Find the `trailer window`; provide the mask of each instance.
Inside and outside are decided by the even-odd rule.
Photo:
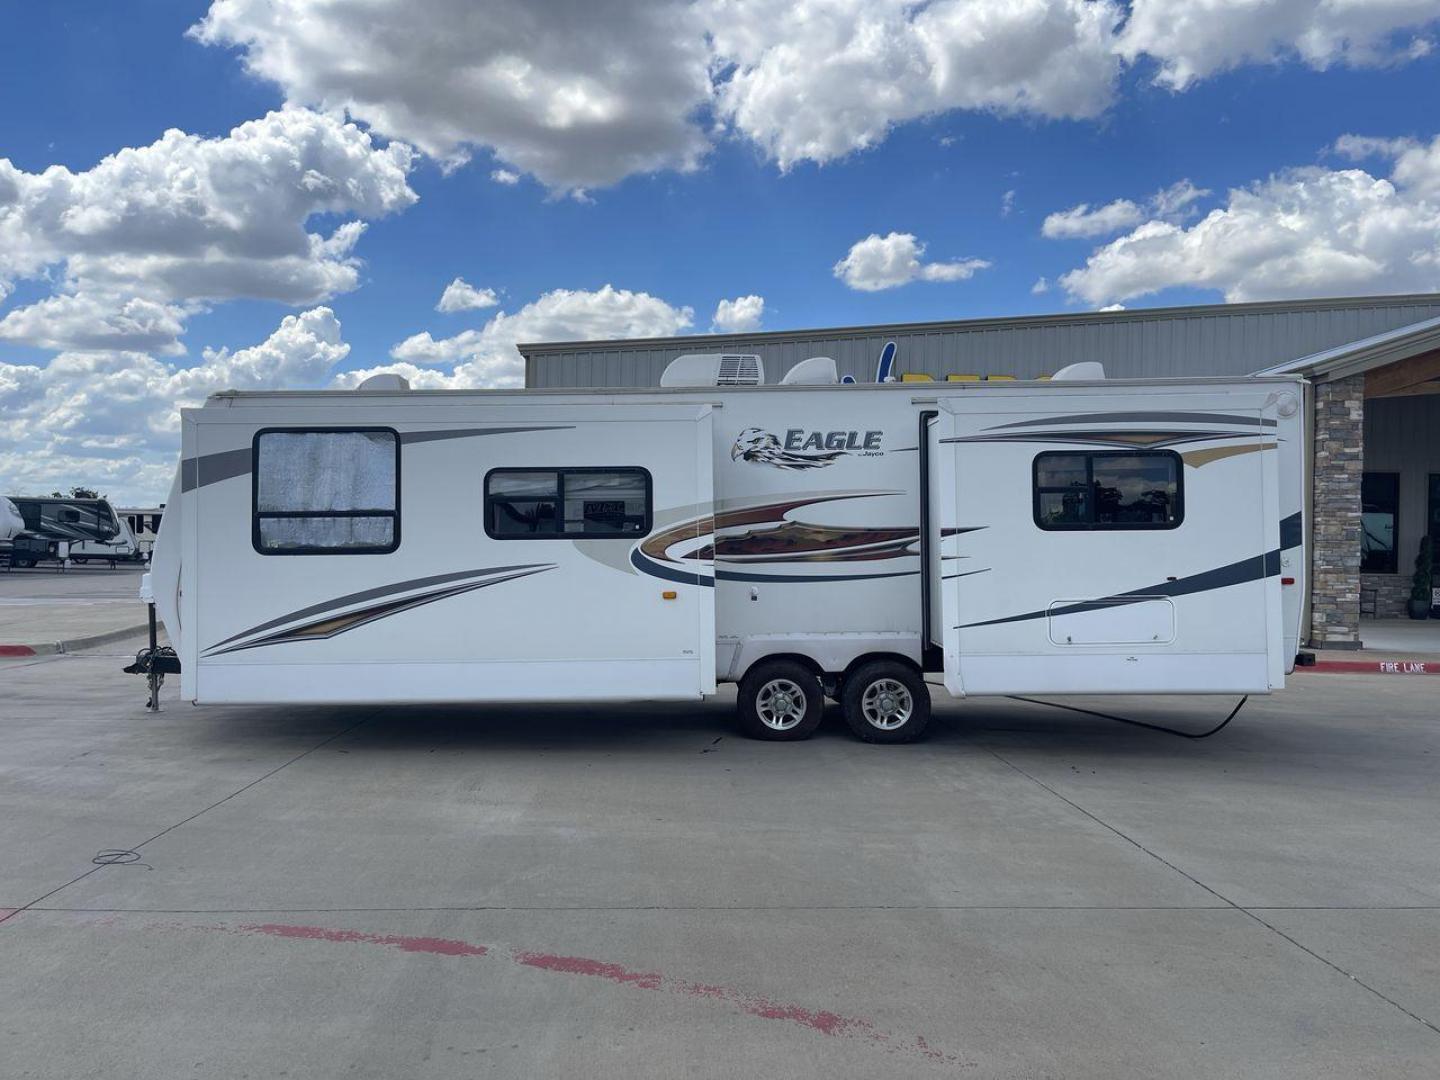
[[[264,430],[255,436],[253,479],[254,510],[252,544],[260,554],[374,554],[394,551],[399,545],[399,440],[395,432],[387,429]]]
[[[1182,471],[1180,457],[1172,451],[1128,451],[1120,452],[1048,452],[1037,455],[1034,462],[1034,519],[1039,528],[1049,530],[1102,530],[1169,529],[1178,526],[1183,519]]]
[[[493,469],[485,478],[485,529],[493,539],[592,539],[638,537],[648,533],[651,526],[651,477],[646,469],[631,467],[598,468],[578,467],[551,469]]]

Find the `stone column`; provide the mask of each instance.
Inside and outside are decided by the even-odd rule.
[[[1315,448],[1313,468],[1311,621],[1311,645],[1318,648],[1353,649],[1361,648],[1359,625],[1361,538],[1361,486],[1363,465],[1364,373],[1315,385]]]

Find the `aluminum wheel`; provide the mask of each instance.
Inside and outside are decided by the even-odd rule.
[[[881,678],[869,683],[862,696],[861,709],[866,722],[878,730],[891,731],[904,726],[910,719],[914,711],[914,701],[908,688],[897,679]]]
[[[766,727],[776,731],[790,731],[804,720],[808,702],[804,689],[790,679],[776,678],[764,684],[756,696],[756,714]]]

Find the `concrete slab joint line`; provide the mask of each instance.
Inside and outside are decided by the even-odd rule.
[[[367,716],[338,731],[259,776],[229,794],[134,845],[126,850],[135,852],[248,791],[293,764],[357,729],[368,721]],[[89,868],[55,888],[19,907],[8,909],[0,908],[0,925],[98,872],[112,863],[96,860]]]
[[[1440,1026],[1412,1011],[1328,958],[1308,947],[1256,914],[1256,910],[1242,906],[1141,843],[1126,833],[1075,802],[984,743],[976,744],[1001,763],[1124,841],[1218,899],[1230,908],[1248,917],[1264,928],[1426,1028],[1436,1036],[1440,1036]]]

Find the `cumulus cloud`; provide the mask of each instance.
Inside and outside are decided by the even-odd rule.
[[[1194,0],[1133,0],[1131,14],[1118,39],[1119,52],[1132,62],[1146,55],[1158,62],[1157,82],[1178,90],[1215,73],[1247,63],[1273,63],[1293,57],[1319,70],[1341,63],[1360,66],[1395,62],[1426,55],[1432,46],[1424,31],[1440,18],[1440,3],[1435,0]]]
[[[1164,220],[1183,218],[1192,212],[1192,204],[1211,192],[1196,187],[1187,178],[1153,194],[1143,205],[1128,199],[1122,198],[1092,209],[1089,203],[1082,203],[1068,209],[1047,215],[1042,225],[1042,236],[1053,239],[1089,238],[1109,234],[1133,227],[1152,215]]]
[[[209,394],[226,389],[258,389],[323,385],[348,353],[339,322],[329,308],[319,307],[285,318],[267,340],[239,350],[205,349],[200,362],[187,368],[164,362],[145,352],[116,350],[61,352],[44,366],[0,363],[0,471],[13,491],[46,492],[79,484],[97,487],[117,499],[147,502],[164,497],[179,450],[179,409],[200,404]]]
[[[898,287],[914,281],[952,281],[967,280],[978,271],[991,265],[987,260],[977,259],[927,263],[922,260],[926,248],[913,234],[892,232],[883,237],[873,234],[855,243],[844,258],[834,265],[833,274],[850,288],[862,291],[878,291]]]
[[[490,174],[492,181],[503,185],[512,186],[519,183],[520,175],[512,170],[502,169],[494,169]]]
[[[765,305],[764,297],[752,294],[729,299],[722,299],[718,304],[712,322],[712,330],[722,333],[739,333],[759,330],[762,322]]]
[[[801,161],[826,162],[878,144],[896,124],[956,109],[1067,118],[1095,117],[1110,104],[1119,62],[1113,51],[1113,33],[1121,17],[1121,6],[1106,0],[940,0],[927,4],[896,0],[713,0],[704,6],[717,59],[729,72],[717,90],[717,112],[737,131],[760,145],[784,170]]]
[[[0,293],[24,277],[57,280],[57,293],[0,319],[0,340],[53,349],[122,349],[177,352],[185,317],[209,302],[248,297],[302,305],[355,288],[361,266],[352,252],[369,219],[408,207],[417,198],[406,182],[413,152],[398,142],[382,148],[355,125],[302,109],[286,109],[238,126],[226,136],[208,139],[171,129],[150,146],[123,149],[78,174],[60,165],[29,174],[0,159]],[[326,233],[307,231],[307,224],[317,215],[351,217]]]
[[[695,167],[708,144],[693,115],[708,102],[710,82],[704,26],[692,4],[649,0],[595,0],[537,4],[526,0],[407,0],[400,2],[335,3],[330,0],[216,0],[191,34],[204,43],[239,47],[248,71],[278,85],[292,103],[343,109],[387,136],[404,139],[450,167],[463,163],[476,147],[487,147],[512,171],[529,172],[554,189],[568,191],[608,185],[630,174]]]
[[[1235,66],[1296,58],[1314,67],[1395,62],[1425,54],[1440,0],[898,0],[568,0],[540,5],[521,0],[215,0],[191,33],[203,43],[235,47],[249,71],[278,86],[292,103],[345,111],[385,135],[412,143],[449,168],[481,149],[499,159],[491,178],[509,184],[528,172],[556,192],[579,193],[637,174],[697,168],[714,136],[728,134],[749,141],[785,170],[803,162],[823,163],[875,146],[897,125],[958,110],[1053,119],[1094,119],[1111,106],[1124,64],[1154,64],[1157,82],[1177,90]]]
[[[1427,144],[1411,141],[1386,145],[1373,139],[1367,152],[1382,148],[1393,163],[1389,177],[1378,177],[1358,168],[1333,170],[1315,166],[1290,169],[1229,193],[1225,204],[1188,227],[1169,220],[1149,220],[1093,252],[1085,264],[1059,279],[1071,297],[1096,305],[1122,301],[1178,286],[1218,289],[1230,301],[1336,294],[1424,291],[1440,288],[1440,140]]]
[[[353,386],[375,372],[394,372],[404,375],[415,388],[502,388],[523,386],[523,359],[515,346],[518,342],[550,340],[594,340],[614,338],[672,336],[691,328],[694,309],[674,306],[648,293],[617,289],[608,284],[595,291],[557,289],[546,293],[513,314],[499,312],[480,329],[469,329],[452,336],[437,339],[427,331],[410,336],[390,350],[395,363],[343,374],[339,385]],[[450,371],[435,370],[450,364]]]
[[[476,288],[459,277],[455,277],[445,289],[436,307],[437,311],[444,313],[481,309],[497,306],[500,300],[494,290],[487,288]]]

